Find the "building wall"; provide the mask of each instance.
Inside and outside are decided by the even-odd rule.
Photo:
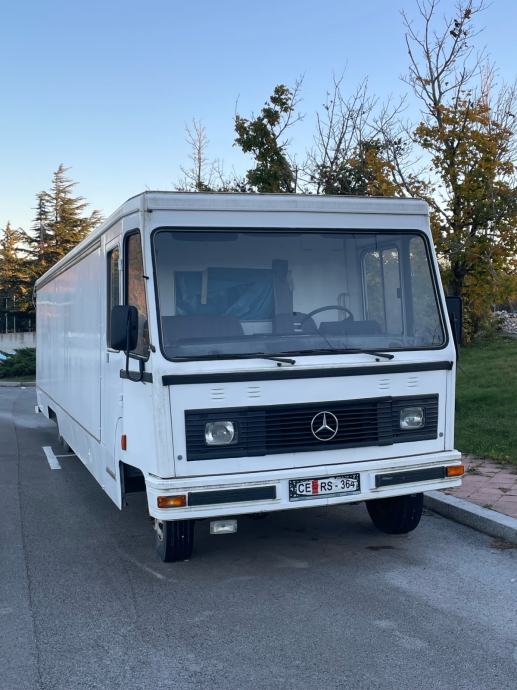
[[[18,349],[28,347],[36,347],[36,336],[35,332],[24,332],[20,333],[16,333],[0,334],[0,351],[11,353]]]

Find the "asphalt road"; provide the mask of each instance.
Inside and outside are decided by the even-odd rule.
[[[34,411],[34,389],[0,389],[0,690],[162,689],[205,688],[245,689],[282,688],[511,689],[517,688],[517,550],[433,514],[426,514],[418,530],[408,536],[390,537],[374,531],[363,505],[277,514],[263,520],[241,519],[237,535],[209,536],[207,521],[197,525],[195,556],[189,563],[162,564],[154,554],[152,529],[141,496],[132,498],[130,506],[120,513],[75,456],[61,458],[62,470],[50,470],[41,446],[52,445],[58,453],[55,427]]]

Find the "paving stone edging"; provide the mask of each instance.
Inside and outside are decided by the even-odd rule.
[[[512,543],[517,545],[517,519],[480,506],[464,499],[437,491],[432,491],[424,494],[424,505],[431,510],[443,516],[499,539]]]

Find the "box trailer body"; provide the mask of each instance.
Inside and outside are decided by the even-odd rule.
[[[423,491],[459,485],[460,455],[454,448],[454,405],[456,353],[430,231],[427,205],[422,201],[376,198],[146,192],[129,200],[37,282],[37,392],[39,409],[58,423],[59,433],[120,509],[135,482],[146,491],[148,506],[162,543],[168,526],[192,525],[194,520],[361,501],[384,505],[379,499],[420,495]],[[123,305],[136,306],[136,343],[129,353],[112,348],[112,320],[126,314]]]

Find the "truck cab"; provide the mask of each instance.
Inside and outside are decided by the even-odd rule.
[[[134,342],[125,383],[129,396],[143,386],[156,386],[167,434],[156,434],[156,467],[145,475],[150,514],[155,518],[160,550],[165,559],[191,555],[193,520],[364,501],[376,525],[387,532],[412,530],[421,515],[423,490],[459,484],[460,454],[453,449],[455,350],[446,313],[425,203],[413,200],[198,195],[191,200],[212,208],[181,218],[172,211],[153,210],[145,236],[130,235],[124,243],[127,305],[135,307]],[[131,243],[144,242],[132,255]]]

